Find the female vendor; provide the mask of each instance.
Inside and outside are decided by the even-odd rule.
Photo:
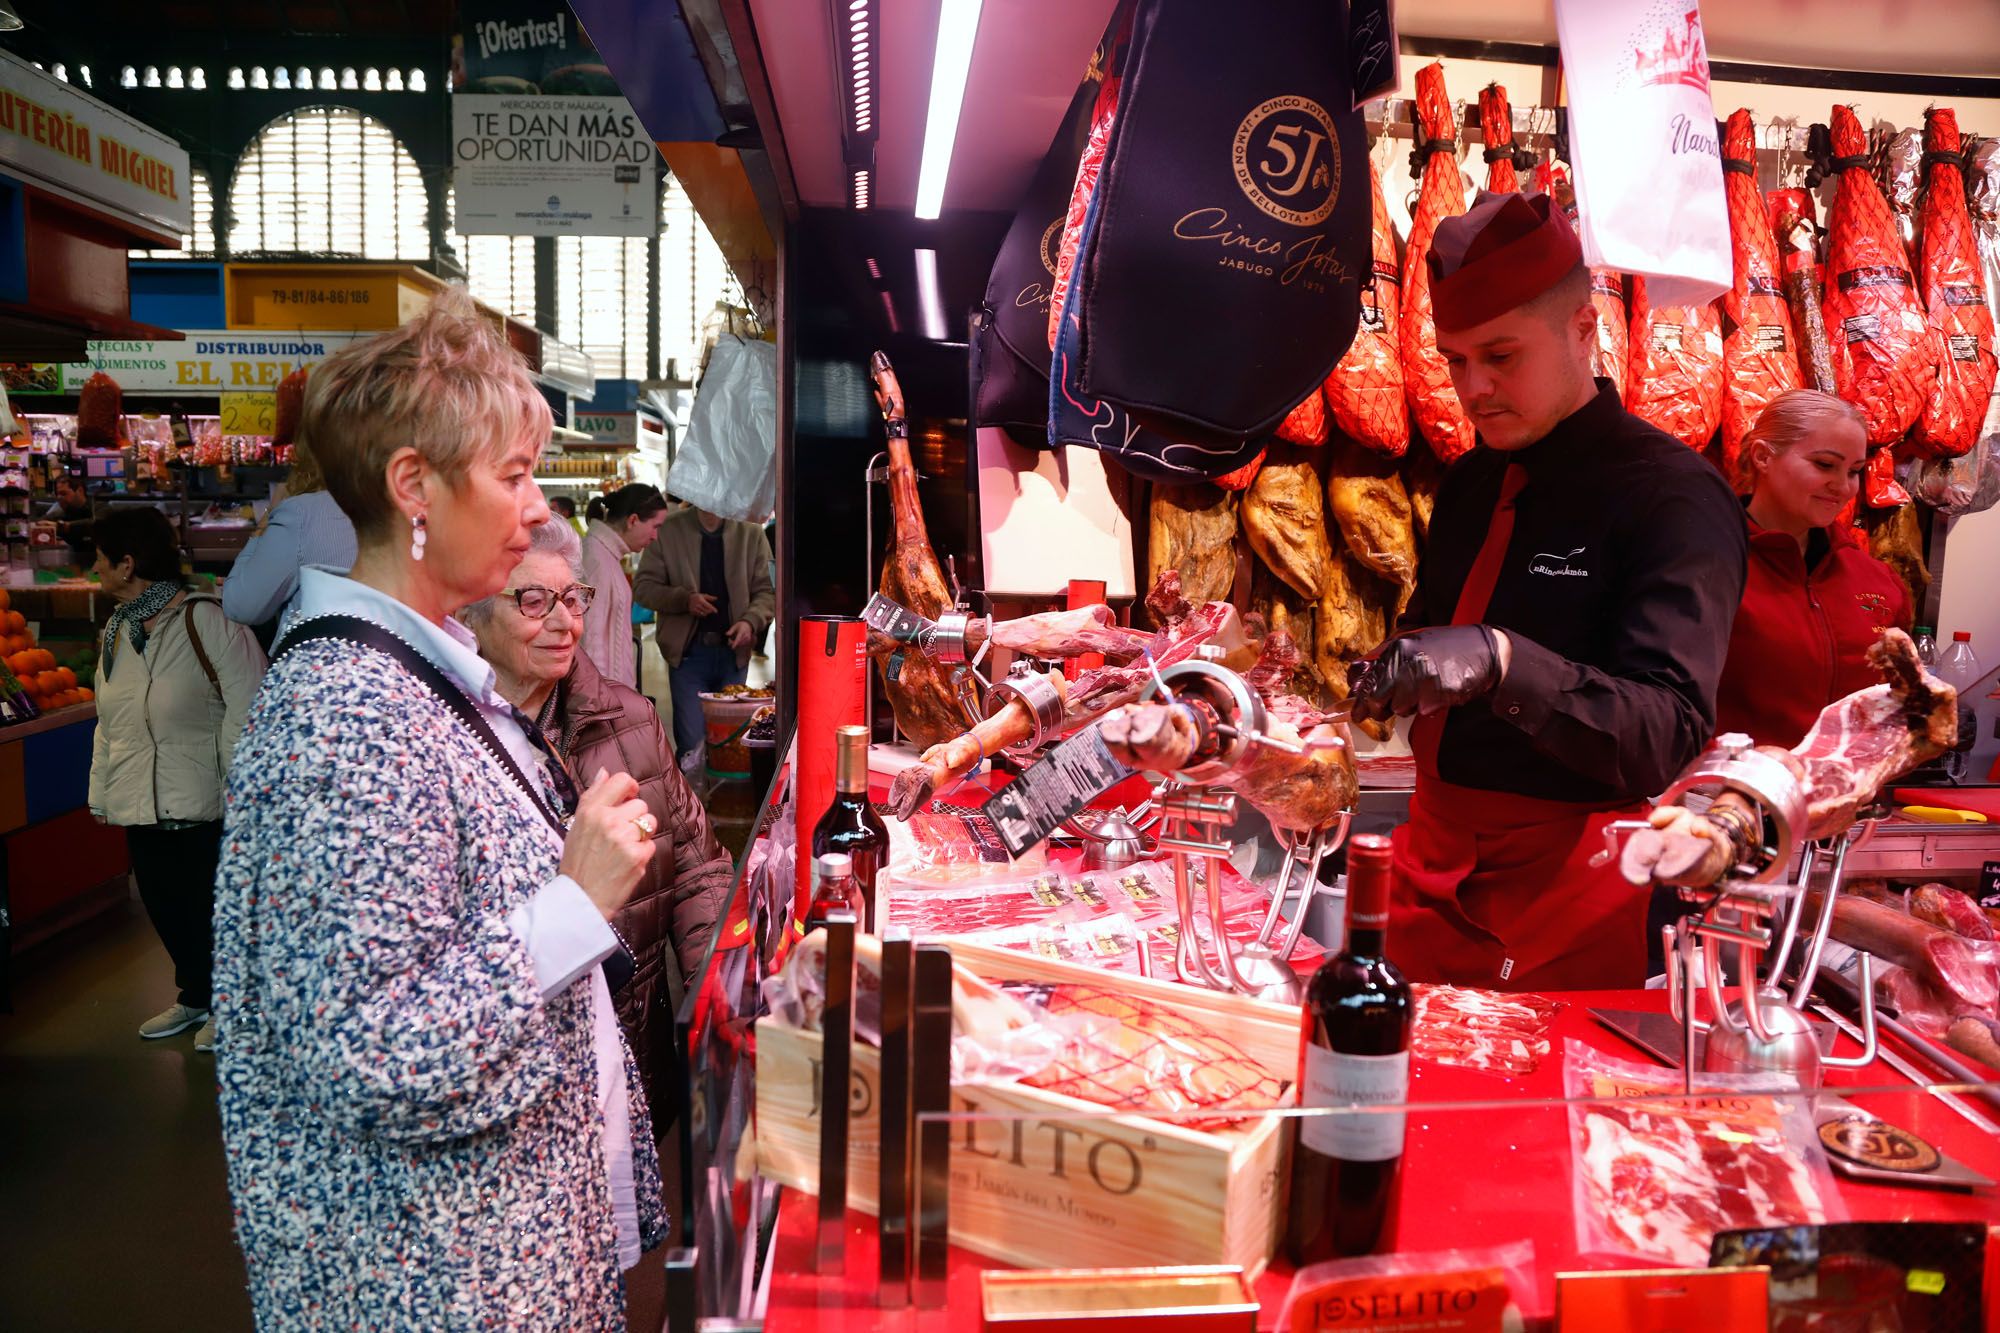
[[[1864,421],[1857,408],[1831,395],[1805,389],[1788,392],[1772,402],[1745,438],[1744,457],[1753,487],[1745,505],[1749,547],[1746,584],[1717,693],[1718,732],[1746,732],[1759,743],[1791,748],[1805,736],[1826,704],[1879,681],[1863,655],[1887,625],[1909,629],[1912,613],[1906,589],[1886,565],[1859,548],[1834,540],[1828,531],[1857,492],[1867,453]]]

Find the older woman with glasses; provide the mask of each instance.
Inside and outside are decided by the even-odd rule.
[[[600,593],[580,579],[581,544],[572,527],[558,517],[533,529],[532,544],[500,593],[465,609],[460,618],[474,631],[483,657],[494,667],[497,691],[531,722],[571,773],[620,772],[631,774],[658,826],[653,858],[629,902],[610,918],[634,964],[632,975],[613,995],[654,1109],[656,1131],[663,1134],[671,1121],[659,1095],[668,1083],[673,1013],[702,960],[733,879],[733,858],[714,838],[703,809],[670,756],[667,737],[654,704],[631,688],[606,677],[579,644],[588,612]]]
[[[407,325],[343,349],[314,371],[302,415],[332,495],[357,529],[358,556],[346,577],[308,568],[233,757],[216,894],[214,991],[221,1118],[237,1228],[259,1328],[625,1330],[627,1282],[655,1285],[640,1257],[667,1232],[646,1097],[611,1004],[604,966],[619,948],[610,925],[652,859],[657,822],[630,775],[598,775],[581,796],[506,700],[455,612],[502,589],[549,513],[533,475],[552,420],[524,364],[456,288]]]

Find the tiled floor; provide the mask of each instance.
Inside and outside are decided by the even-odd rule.
[[[136,902],[16,960],[12,1014],[0,1014],[0,1329],[23,1333],[108,1330],[219,1333],[252,1327],[242,1265],[231,1230],[211,1057],[192,1050],[193,1031],[154,1043],[139,1040],[136,1028],[173,999],[170,964]]]

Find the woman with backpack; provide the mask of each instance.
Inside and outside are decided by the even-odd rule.
[[[227,619],[218,598],[188,590],[183,579],[178,541],[171,521],[157,508],[115,509],[98,522],[96,572],[106,593],[118,602],[104,631],[95,680],[97,717],[89,790],[89,807],[102,822],[124,827],[133,873],[148,916],[173,961],[179,993],[176,1002],[141,1026],[140,1037],[159,1040],[198,1026],[195,1049],[213,1050],[215,1026],[210,1014],[211,921],[222,828],[223,779],[265,663],[252,631]]]

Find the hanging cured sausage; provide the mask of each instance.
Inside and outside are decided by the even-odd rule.
[[[1817,248],[1818,231],[1812,193],[1806,189],[1789,188],[1769,191],[1766,201],[1781,268],[1783,285],[1798,346],[1798,358],[1805,386],[1830,394],[1837,393],[1831,348],[1822,312],[1823,294]]]
[[[102,371],[90,375],[80,389],[77,419],[77,445],[87,448],[116,448],[121,442],[122,392],[119,385]]]
[[[1830,221],[1824,321],[1830,339],[1838,394],[1862,409],[1871,444],[1893,444],[1915,424],[1937,382],[1934,345],[1887,201],[1870,174],[1866,136],[1852,108],[1837,105],[1832,112],[1830,168],[1840,173]]]
[[[1925,146],[1928,186],[1921,206],[1919,279],[1930,326],[1943,345],[1938,387],[1925,406],[1910,441],[1918,453],[1930,457],[1954,457],[1970,452],[1979,436],[1996,376],[1994,317],[1983,292],[1979,255],[1967,203],[1963,168],[1963,149],[1954,110],[1936,107],[1926,113]]]
[[[1720,313],[1715,303],[1681,307],[1652,307],[1647,299],[1645,279],[1634,276],[1626,403],[1627,409],[1699,451],[1706,450],[1720,423],[1724,382]]]
[[[1483,157],[1488,166],[1486,190],[1498,193],[1519,192],[1521,186],[1517,168],[1524,166],[1526,154],[1515,145],[1510,109],[1505,88],[1497,84],[1489,84],[1480,94],[1479,103],[1484,149]]]
[[[1371,158],[1370,172],[1373,203],[1371,280],[1362,285],[1360,321],[1354,341],[1322,387],[1333,427],[1368,449],[1393,457],[1401,457],[1409,443],[1409,416],[1399,342],[1401,282],[1396,255],[1396,242],[1378,172]]]
[[[1400,331],[1406,396],[1422,435],[1442,462],[1454,461],[1475,446],[1474,430],[1457,398],[1445,361],[1437,348],[1426,258],[1438,223],[1465,211],[1464,189],[1455,152],[1455,128],[1441,63],[1432,63],[1417,73],[1415,104],[1417,147],[1413,153],[1413,165],[1419,166],[1422,182],[1405,258],[1402,317]]]
[[[1740,467],[1741,441],[1771,401],[1802,384],[1792,323],[1783,291],[1776,244],[1764,201],[1757,187],[1754,131],[1750,111],[1739,109],[1729,117],[1723,138],[1722,153],[1733,253],[1733,285],[1722,301],[1725,331],[1723,344],[1725,385],[1722,430],[1723,475],[1741,490],[1745,483]]]

